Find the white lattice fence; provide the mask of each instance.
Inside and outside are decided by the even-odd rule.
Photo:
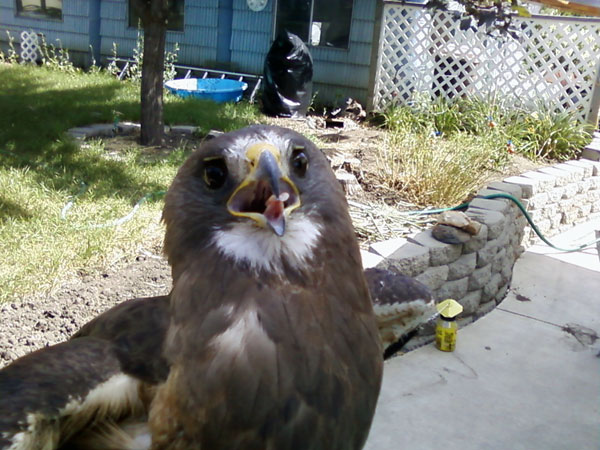
[[[600,53],[600,20],[552,17],[514,18],[515,24],[520,30],[520,41],[507,37],[500,39],[489,36],[483,31],[461,30],[452,12],[435,12],[422,7],[386,3],[384,7],[374,94],[374,108],[380,110],[391,104],[408,102],[417,94],[427,93],[435,97],[442,96],[450,99],[457,96],[474,95],[484,98],[499,96],[520,106],[532,106],[541,101],[552,104],[558,111],[574,111],[579,120],[585,121],[588,115]]]

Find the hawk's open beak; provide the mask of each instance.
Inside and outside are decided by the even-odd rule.
[[[237,188],[229,199],[227,205],[229,212],[233,215],[240,217],[247,217],[255,221],[261,227],[269,226],[279,237],[285,233],[285,220],[291,211],[300,206],[299,192],[294,184],[287,176],[283,175],[280,165],[280,153],[278,149],[269,143],[258,143],[249,147],[246,154],[250,167],[250,172],[244,180]]]

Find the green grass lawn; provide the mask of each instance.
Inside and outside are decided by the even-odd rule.
[[[176,171],[187,155],[186,149],[179,149],[157,160],[145,158],[134,148],[124,150],[117,159],[107,154],[100,140],[90,142],[80,148],[65,134],[69,128],[95,123],[112,123],[114,119],[139,121],[139,88],[134,84],[118,81],[104,73],[66,73],[28,66],[0,64],[0,256],[0,302],[18,298],[29,293],[48,291],[78,272],[93,272],[133,257],[143,248],[158,252],[161,244],[163,231],[160,221],[162,196],[149,197],[140,207],[134,219],[118,226],[97,227],[127,215],[137,202],[146,195],[167,189]],[[249,104],[221,105],[165,95],[165,120],[167,124],[192,124],[206,130],[217,129],[228,131],[259,120],[256,108]],[[68,210],[62,211],[71,200],[73,205]]]

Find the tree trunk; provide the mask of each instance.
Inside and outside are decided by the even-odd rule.
[[[159,146],[163,144],[164,138],[163,99],[164,58],[166,35],[166,25],[164,21],[148,20],[144,25],[144,50],[142,72],[141,99],[141,144],[146,145],[152,145]]]

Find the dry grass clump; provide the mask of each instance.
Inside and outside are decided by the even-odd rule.
[[[389,135],[379,152],[378,159],[379,172],[384,184],[403,193],[407,200],[423,206],[453,206],[460,203],[482,185],[491,170],[498,165],[496,148],[487,140],[464,134],[456,134],[448,138],[409,133],[396,132]]]

